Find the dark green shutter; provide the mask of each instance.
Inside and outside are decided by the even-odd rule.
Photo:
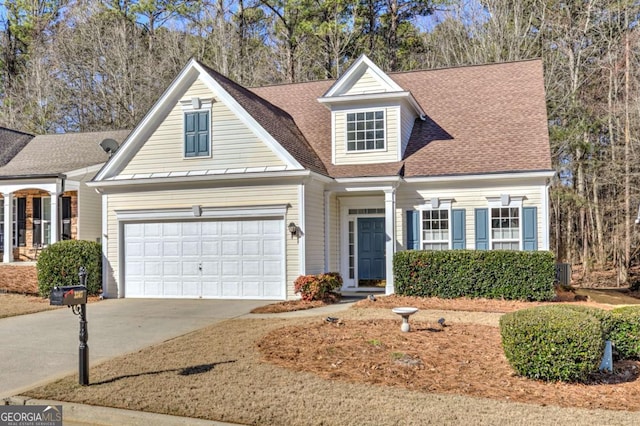
[[[413,210],[409,210],[406,212],[407,222],[407,249],[412,250],[416,250],[420,249],[420,229],[419,231],[420,212]]]
[[[538,249],[537,238],[537,207],[523,207],[523,249],[526,251],[535,251]]]
[[[210,152],[209,135],[209,130],[210,120],[208,111],[202,111],[196,112],[185,113],[185,157],[208,156]]]
[[[476,250],[488,250],[489,248],[488,218],[488,209],[484,208],[479,209],[475,209],[475,246]]]
[[[465,209],[452,209],[452,249],[465,249],[466,247],[465,217]]]

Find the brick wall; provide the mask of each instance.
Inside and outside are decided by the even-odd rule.
[[[25,238],[26,246],[13,248],[13,256],[15,261],[35,261],[41,249],[33,247],[33,197],[48,197],[49,193],[45,191],[33,190],[26,190],[14,193],[14,198],[26,198],[26,229]],[[71,231],[72,239],[77,239],[77,216],[78,210],[77,195],[77,191],[67,191],[61,195],[71,197],[71,206],[72,222]]]

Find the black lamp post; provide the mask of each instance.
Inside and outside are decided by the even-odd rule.
[[[88,338],[88,332],[86,314],[86,304],[85,303],[71,307],[74,314],[79,315],[80,324],[79,339],[79,384],[84,385],[89,385],[89,374],[88,370],[89,360],[89,349],[87,344]],[[87,273],[85,267],[81,266],[79,270],[79,277],[80,285],[86,288]]]

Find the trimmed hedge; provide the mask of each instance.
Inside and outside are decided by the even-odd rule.
[[[640,359],[640,306],[628,306],[614,309],[610,314],[610,327],[609,338],[614,344],[619,356],[623,359]]]
[[[597,371],[603,354],[605,340],[601,321],[591,313],[569,308],[565,306],[544,306],[509,313],[502,316],[500,322],[500,331],[505,355],[510,364],[518,374],[529,378],[548,381],[585,381],[589,374]]]
[[[555,275],[555,259],[553,253],[539,251],[531,252],[495,250],[490,251],[468,250],[433,251],[410,251],[396,252],[393,263],[396,291],[398,295],[429,297],[453,298],[462,297],[538,301],[551,300],[555,295],[554,289]]]
[[[44,297],[49,297],[51,290],[54,286],[62,286],[79,285],[79,267],[84,266],[87,272],[87,287],[90,295],[95,295],[100,292],[102,284],[102,256],[101,245],[96,242],[77,240],[66,240],[57,242],[43,249],[37,259],[37,269],[39,294]]]

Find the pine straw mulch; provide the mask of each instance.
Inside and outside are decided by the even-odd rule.
[[[400,306],[410,306],[422,309],[455,310],[475,312],[493,312],[504,313],[522,309],[562,302],[600,307],[606,309],[611,309],[611,305],[601,305],[587,300],[583,300],[572,291],[557,291],[555,302],[532,302],[486,299],[472,299],[464,298],[450,299],[415,297],[393,295],[375,297],[375,302],[367,298],[354,304],[354,308],[381,308],[390,309]],[[292,300],[265,305],[253,309],[250,313],[259,314],[268,314],[289,312],[309,309],[331,305],[340,301],[339,296],[332,299],[321,301]]]
[[[459,394],[498,400],[581,408],[638,411],[640,407],[640,363],[636,361],[614,362],[614,374],[595,374],[587,384],[545,383],[516,376],[503,354],[498,327],[493,326],[457,323],[441,327],[437,322],[411,321],[412,331],[404,334],[399,329],[400,320],[382,319],[351,319],[347,317],[337,323],[321,321],[305,326],[289,326],[269,332],[257,343],[265,361],[296,371],[311,372],[324,379],[366,384],[382,385],[430,393]]]
[[[512,312],[518,310],[553,304],[566,303],[603,308],[604,309],[612,309],[613,305],[601,304],[587,300],[583,300],[578,296],[577,300],[575,293],[570,291],[558,291],[555,300],[550,302],[532,302],[477,298],[477,299],[466,298],[446,299],[434,297],[418,297],[394,295],[375,297],[375,301],[364,299],[355,303],[353,308],[375,308],[390,309],[401,306],[407,306],[414,307],[424,310],[448,310],[474,312],[484,312],[503,313]]]
[[[291,300],[257,307],[250,311],[252,314],[267,314],[280,313],[304,310],[325,306],[332,304],[332,302],[318,301]]]

